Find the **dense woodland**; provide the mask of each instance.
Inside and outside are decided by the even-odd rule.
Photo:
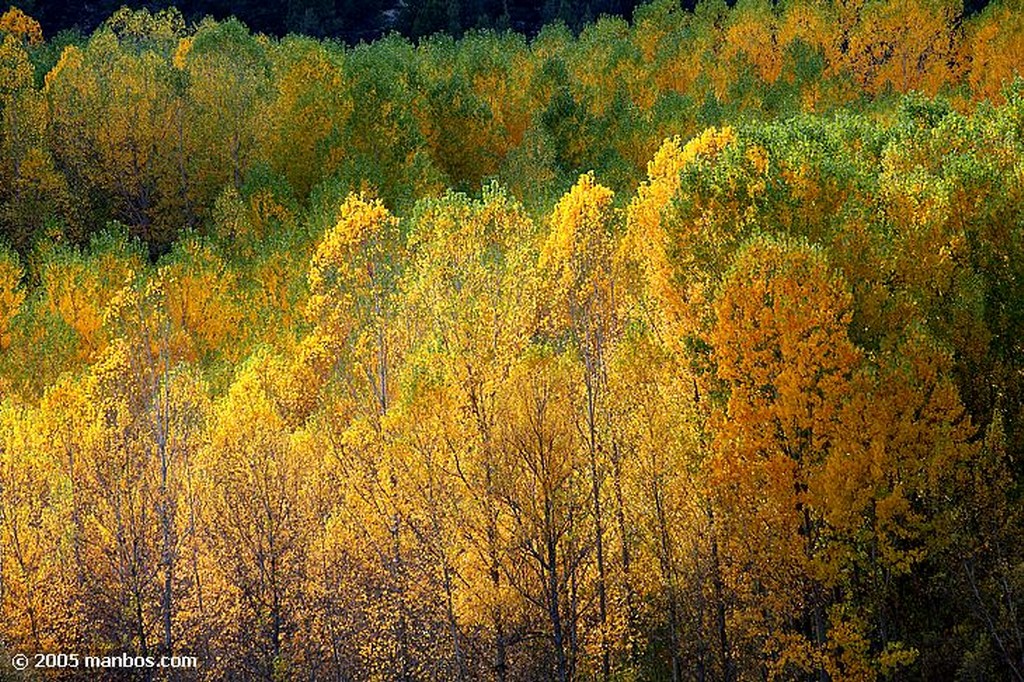
[[[576,31],[602,15],[629,17],[638,0],[282,0],[278,3],[259,0],[131,0],[93,0],[87,3],[58,0],[27,0],[18,6],[38,21],[47,36],[68,30],[89,34],[124,5],[154,12],[174,6],[192,23],[208,16],[220,20],[235,17],[253,31],[281,37],[290,33],[333,38],[352,44],[381,37],[393,29],[412,39],[440,32],[456,35],[471,29],[511,29],[534,36],[544,24],[560,20]],[[985,0],[968,0],[964,8],[969,14],[986,5]],[[682,5],[693,10],[694,0],[683,0]]]
[[[21,679],[6,665],[12,652],[197,654],[202,680],[723,680],[1024,680],[1024,81],[1014,74],[1024,53],[1024,5],[1002,0],[969,17],[950,0],[822,0],[702,2],[691,12],[658,0],[626,19],[604,18],[576,34],[556,23],[532,37],[487,30],[411,43],[398,35],[352,48],[330,40],[255,34],[235,20],[187,23],[177,11],[118,11],[87,38],[43,36],[38,23],[16,8],[0,16],[0,679]]]

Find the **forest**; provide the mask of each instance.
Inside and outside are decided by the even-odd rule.
[[[510,29],[532,36],[545,24],[560,20],[575,31],[602,15],[629,17],[638,0],[283,0],[273,3],[256,0],[94,0],[87,3],[75,3],[62,0],[22,0],[18,7],[38,22],[47,36],[67,32],[90,34],[123,5],[155,12],[173,7],[189,22],[195,23],[207,16],[220,20],[233,17],[245,24],[251,31],[281,37],[290,33],[339,40],[353,45],[362,40],[371,41],[394,30],[409,38],[419,38],[439,31],[458,36],[471,29]],[[965,13],[976,12],[986,4],[986,0],[966,0]],[[695,0],[682,0],[682,6],[693,10]]]
[[[956,0],[704,0],[690,10],[675,0],[653,0],[624,17],[605,16],[576,28],[554,20],[532,36],[496,27],[347,44],[335,38],[261,33],[234,19],[186,19],[180,10],[117,9],[92,32],[46,35],[31,14],[11,6],[0,24],[0,679],[669,682],[1024,681],[1024,2],[998,0],[973,13]],[[196,669],[86,672],[64,664],[18,671],[14,655],[196,656]]]

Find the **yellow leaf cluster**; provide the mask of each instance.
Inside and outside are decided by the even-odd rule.
[[[310,293],[309,313],[315,318],[338,308],[351,304],[351,298],[356,290],[370,290],[383,273],[379,271],[387,267],[385,247],[391,240],[398,223],[379,199],[372,199],[362,194],[350,194],[340,208],[340,216],[335,226],[326,233],[317,248],[312,261],[308,278]]]
[[[4,252],[0,252],[0,351],[4,350],[10,345],[10,325],[25,298],[25,293],[20,284],[22,273],[21,267],[14,256]]]
[[[39,23],[16,7],[12,7],[0,17],[0,33],[4,33],[25,43],[30,46],[37,46],[43,42],[43,36]]]
[[[20,41],[12,35],[5,35],[0,46],[0,98],[0,102],[7,99],[31,86],[34,75],[31,63]]]
[[[581,176],[577,182],[555,207],[550,219],[551,230],[540,252],[539,267],[551,270],[560,287],[573,297],[586,296],[586,290],[595,285],[585,280],[606,275],[606,262],[609,245],[609,226],[612,218],[611,209],[614,195],[611,190],[596,183],[592,172]]]

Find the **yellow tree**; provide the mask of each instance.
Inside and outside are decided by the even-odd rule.
[[[678,137],[666,139],[648,166],[648,178],[638,189],[626,212],[627,232],[621,248],[623,261],[637,262],[645,295],[655,304],[654,322],[661,330],[673,351],[685,354],[684,340],[700,332],[702,308],[708,297],[707,288],[718,269],[726,264],[733,248],[750,221],[749,213],[741,209],[729,213],[728,206],[717,201],[717,196],[693,197],[684,185],[683,172],[694,168],[713,169],[723,153],[738,142],[736,132],[730,127],[708,129],[685,144]],[[681,203],[685,191],[691,200],[685,202],[693,214],[681,217],[674,207]],[[724,201],[741,202],[726,195]],[[736,223],[728,220],[732,217],[738,217]]]
[[[328,52],[326,46],[317,42],[290,37],[275,46],[270,54],[272,66],[271,78],[275,86],[274,98],[269,102],[266,115],[269,122],[267,152],[270,163],[284,174],[294,192],[304,198],[322,178],[331,176],[339,166],[345,151],[340,134],[354,106],[344,86],[339,52]]]
[[[807,501],[824,522],[815,571],[821,581],[843,598],[828,611],[832,631],[823,663],[834,678],[873,679],[914,661],[918,653],[900,640],[902,615],[893,605],[900,584],[915,573],[926,574],[928,561],[948,562],[942,555],[964,520],[958,505],[992,504],[996,498],[986,478],[999,479],[999,461],[983,462],[992,469],[981,473],[974,428],[961,403],[952,375],[950,356],[916,324],[904,333],[888,337],[871,365],[860,368],[852,378],[850,397],[840,416],[841,427],[825,460],[808,481]]]
[[[464,680],[477,678],[484,674],[483,657],[474,650],[482,644],[473,627],[473,611],[464,607],[476,586],[467,579],[476,577],[464,555],[471,547],[464,538],[469,527],[466,523],[464,505],[473,504],[456,473],[465,460],[459,456],[456,444],[466,438],[452,418],[459,410],[440,378],[441,373],[425,365],[435,358],[426,353],[422,364],[413,360],[407,364],[407,374],[403,383],[410,389],[388,417],[395,435],[392,445],[405,507],[405,523],[410,535],[415,570],[421,577],[417,585],[410,585],[412,596],[420,602],[421,619],[417,628],[418,650],[428,657],[419,668],[424,674],[441,675],[448,679]]]
[[[166,261],[159,272],[166,314],[170,325],[170,341],[174,353],[183,359],[190,360],[206,357],[213,353],[226,353],[231,360],[238,358],[225,343],[229,335],[237,332],[242,317],[236,300],[235,273],[214,249],[196,236],[188,236],[178,241],[170,259]]]
[[[57,474],[56,463],[48,454],[37,411],[7,398],[0,407],[0,575],[2,582],[0,593],[0,635],[7,644],[19,650],[41,649],[58,645],[60,613],[68,606],[60,560],[56,559],[61,548],[60,533],[54,533],[66,519],[60,514],[61,480]]]
[[[211,649],[224,675],[234,669],[242,674],[270,679],[288,675],[296,644],[293,639],[305,581],[305,558],[310,539],[308,509],[303,489],[313,462],[293,454],[292,438],[271,397],[270,388],[279,379],[268,355],[256,353],[241,367],[228,392],[216,406],[208,442],[198,456],[198,496],[202,502],[202,528],[208,575],[204,588],[210,632],[215,633]]]
[[[738,2],[730,13],[720,54],[721,64],[725,69],[734,71],[740,64],[738,59],[742,57],[754,68],[762,81],[767,84],[773,84],[780,75],[783,57],[777,38],[777,20],[770,2]],[[719,76],[724,80],[737,77],[735,73]],[[720,93],[726,89],[719,87]]]
[[[694,379],[683,360],[669,352],[649,325],[640,318],[632,318],[629,332],[616,344],[609,359],[608,389],[610,401],[612,507],[617,525],[620,559],[613,573],[620,575],[609,596],[621,609],[610,614],[628,652],[630,668],[640,671],[643,652],[656,652],[650,665],[671,680],[685,679],[689,668],[697,677],[731,679],[729,642],[718,639],[724,592],[715,562],[717,553],[706,485],[707,432],[693,388]]]
[[[583,607],[592,597],[587,557],[592,550],[593,518],[587,514],[589,491],[573,416],[580,397],[573,389],[580,382],[570,358],[536,346],[511,370],[511,388],[501,405],[506,416],[498,428],[502,456],[499,471],[498,498],[511,520],[513,560],[506,566],[506,577],[540,620],[549,647],[545,657],[536,659],[530,675],[566,682],[578,678],[580,647],[585,633],[580,632]]]
[[[697,593],[696,603],[709,602],[709,612],[698,618],[693,637],[699,645],[694,657],[705,670],[713,667],[708,650],[714,640],[718,673],[726,680],[735,680],[735,652],[725,625],[726,605],[719,542],[723,535],[712,505],[713,486],[704,483],[712,438],[707,424],[716,388],[708,356],[710,292],[752,216],[728,186],[716,185],[721,158],[737,145],[736,132],[730,128],[710,128],[684,145],[679,138],[666,139],[648,167],[648,179],[638,189],[626,212],[627,233],[617,256],[623,274],[639,278],[630,312],[651,336],[648,353],[661,354],[674,378],[646,380],[672,396],[673,419],[681,419],[686,437],[675,452],[661,453],[654,444],[664,437],[652,429],[627,429],[636,412],[657,423],[646,405],[627,410],[623,416],[624,446],[644,458],[633,466],[653,509],[654,552],[664,584],[669,622],[671,671],[677,680],[682,674],[682,642],[690,639],[684,628],[684,593],[694,581],[711,583],[710,595]],[[668,475],[678,458],[690,461],[691,480]],[[694,528],[695,543],[680,542],[675,529],[681,526]],[[704,194],[693,186],[697,174],[709,176]],[[713,626],[714,639],[704,633]],[[689,487],[690,494],[673,492]]]
[[[16,255],[4,249],[0,251],[0,351],[5,351],[11,342],[10,330],[12,322],[18,312],[25,297],[25,293],[21,285],[21,281],[23,273]],[[0,383],[0,396],[3,396],[3,387]]]
[[[455,614],[467,629],[483,629],[485,662],[496,680],[504,681],[514,674],[514,644],[523,631],[522,609],[507,576],[511,562],[508,512],[499,504],[499,468],[502,455],[497,433],[506,416],[502,406],[510,389],[508,376],[536,330],[537,290],[531,245],[536,229],[522,206],[492,185],[478,202],[456,194],[424,204],[416,217],[410,240],[412,263],[403,281],[403,315],[412,329],[412,348],[406,370],[414,380],[406,398],[416,412],[438,428],[418,435],[416,441],[424,456],[430,447],[439,460],[436,466],[447,470],[451,486],[459,502],[453,522],[462,538],[460,556],[451,548],[453,569],[470,589],[454,590]]]
[[[864,89],[876,94],[890,88],[901,93],[917,89],[933,95],[957,76],[955,61],[959,38],[958,23],[961,10],[959,3],[942,0],[913,0],[909,2],[893,2],[889,0],[876,0],[864,4],[857,16],[857,21],[848,38],[845,63]]]
[[[159,618],[157,571],[159,549],[153,504],[155,489],[148,446],[148,433],[137,375],[131,373],[126,345],[119,340],[105,348],[88,371],[66,376],[46,392],[37,411],[27,414],[32,429],[49,444],[35,464],[47,466],[49,482],[38,482],[44,491],[49,485],[55,492],[49,498],[50,513],[41,517],[63,525],[67,530],[48,551],[53,553],[55,570],[49,594],[56,604],[45,628],[48,640],[67,646],[85,646],[97,651],[124,650],[147,656],[156,642],[153,633]]]
[[[41,276],[46,306],[76,332],[77,354],[78,360],[86,360],[101,352],[109,340],[108,329],[104,328],[104,316],[116,292],[133,280],[143,267],[143,256],[122,234],[106,233],[94,239],[88,253],[72,247],[54,249],[42,263]]]
[[[324,235],[313,256],[308,278],[310,296],[306,313],[320,335],[331,342],[336,352],[341,352],[347,344],[355,363],[353,372],[373,396],[371,413],[381,416],[388,410],[392,378],[388,370],[394,360],[390,357],[394,290],[400,258],[398,222],[379,200],[353,194],[341,205],[337,224]]]
[[[158,583],[154,648],[168,656],[181,649],[182,642],[195,643],[180,622],[201,587],[196,569],[197,533],[194,473],[208,407],[205,383],[183,362],[191,359],[189,349],[182,347],[176,335],[163,273],[154,273],[120,290],[105,313],[105,324],[116,339],[115,345],[129,349],[119,367],[120,383],[103,384],[108,392],[115,386],[121,391],[119,399],[127,404],[124,430],[140,453],[139,488],[143,489],[141,514],[157,529],[149,551],[158,566],[152,579]],[[191,562],[185,562],[185,554],[191,550]],[[101,395],[97,400],[111,400]]]
[[[184,26],[175,23],[173,13],[156,21],[144,10],[138,17],[127,10],[116,15],[81,48],[68,46],[57,65],[47,74],[45,92],[50,104],[50,135],[52,147],[77,195],[94,201],[101,221],[114,216],[129,225],[136,233],[154,245],[168,245],[174,238],[181,215],[179,178],[174,168],[174,118],[179,104],[167,52]]]
[[[99,646],[101,637],[89,637],[85,627],[89,619],[84,596],[89,590],[87,566],[86,526],[91,497],[87,480],[87,452],[96,435],[94,425],[95,407],[71,374],[65,374],[60,380],[47,387],[37,409],[24,413],[25,425],[47,445],[41,462],[53,469],[53,484],[61,492],[49,499],[53,521],[66,529],[55,546],[48,549],[55,560],[52,587],[47,593],[59,607],[46,610],[51,619],[45,628],[51,641],[67,645]],[[33,441],[26,441],[24,445],[31,447]]]
[[[7,33],[17,38],[30,46],[39,46],[43,41],[42,31],[38,22],[18,8],[11,6],[0,18],[0,33]]]
[[[827,636],[826,597],[810,566],[820,543],[820,510],[814,508],[808,496],[808,481],[820,469],[837,437],[840,414],[851,393],[851,376],[861,356],[847,336],[852,298],[842,277],[834,272],[821,252],[805,245],[758,239],[740,250],[715,302],[716,323],[710,335],[717,377],[727,392],[727,401],[715,414],[715,453],[710,480],[725,542],[726,581],[739,605],[732,615],[740,640],[755,647],[754,654],[765,655],[780,672],[790,668],[808,673],[819,669]]]
[[[336,381],[334,394],[326,401],[329,454],[351,502],[344,513],[362,537],[361,544],[371,551],[364,557],[371,584],[381,591],[381,608],[371,610],[378,636],[367,644],[366,656],[389,675],[409,677],[425,659],[415,654],[412,634],[415,605],[410,577],[412,564],[408,512],[399,476],[401,467],[391,442],[393,435],[387,417],[395,397],[396,368],[401,358],[401,339],[396,321],[397,287],[403,248],[397,221],[379,200],[352,193],[341,206],[337,223],[326,232],[313,255],[308,278],[310,294],[306,312],[313,326],[307,358],[320,386],[330,380]]]
[[[158,380],[150,412],[155,434],[153,448],[155,464],[158,468],[159,483],[155,509],[160,527],[161,575],[161,650],[166,655],[203,652],[209,632],[202,628],[210,622],[204,611],[203,590],[206,575],[201,571],[202,536],[198,476],[199,454],[204,443],[211,411],[206,382],[192,366],[176,364],[153,377]]]
[[[180,609],[176,597],[179,544],[177,514],[187,442],[198,435],[194,420],[196,397],[173,389],[173,366],[177,361],[169,344],[169,325],[162,313],[163,297],[158,285],[141,279],[129,282],[112,296],[103,313],[105,333],[111,341],[95,354],[91,367],[76,383],[94,409],[63,415],[81,424],[79,434],[70,436],[64,446],[69,456],[77,452],[77,468],[69,460],[68,469],[84,493],[72,510],[73,526],[81,526],[81,557],[91,569],[87,585],[95,591],[95,600],[83,604],[96,626],[93,634],[102,648],[128,648],[144,656],[159,652],[169,656],[175,649],[174,622]]]
[[[147,418],[147,377],[134,370],[132,347],[121,337],[105,347],[92,367],[85,385],[89,398],[97,407],[94,439],[87,443],[83,459],[84,481],[91,505],[84,525],[91,588],[100,595],[88,608],[99,637],[108,650],[125,645],[139,655],[149,656],[159,649],[161,638],[160,564],[161,544],[157,508],[161,503],[159,470],[151,449],[153,434]]]
[[[597,572],[598,621],[602,678],[607,680],[611,674],[610,646],[606,629],[608,618],[607,580],[602,493],[608,466],[607,459],[612,447],[608,437],[606,385],[607,379],[607,356],[617,331],[615,319],[616,305],[612,261],[615,244],[611,233],[613,192],[595,182],[593,174],[586,174],[580,179],[555,207],[550,219],[551,229],[540,254],[539,267],[550,284],[548,302],[554,334],[567,332],[570,341],[582,360],[586,400],[582,427],[588,453]]]
[[[640,5],[635,13],[631,38],[639,50],[641,61],[646,67],[641,75],[644,80],[651,81],[657,92],[687,92],[700,73],[700,56],[705,50],[705,44],[714,38],[703,31],[698,35],[688,34],[693,17],[675,3],[662,1]]]
[[[180,548],[177,518],[185,464],[198,432],[195,415],[200,398],[181,389],[174,375],[166,325],[159,312],[163,301],[160,290],[129,275],[123,285],[99,293],[109,299],[99,312],[103,343],[92,351],[89,368],[66,373],[46,391],[37,409],[25,412],[25,421],[41,440],[22,449],[26,473],[44,470],[48,478],[37,482],[40,491],[51,490],[41,522],[62,524],[66,528],[53,547],[42,547],[52,554],[52,615],[36,626],[40,638],[99,651],[131,651],[142,655],[174,652],[178,638],[174,624],[181,610],[177,597],[183,583],[177,576]],[[22,546],[23,560],[30,556]]]
[[[1024,47],[1024,14],[1019,2],[991,3],[978,15],[968,20],[963,52],[969,61],[968,81],[976,98],[983,98],[993,101],[1001,101],[1001,90],[1017,75],[1021,73],[1020,63],[1012,55],[1020,54]]]
[[[56,169],[46,146],[47,112],[45,99],[34,85],[34,69],[27,50],[39,41],[38,24],[13,9],[0,18],[0,114],[3,120],[0,129],[0,149],[3,153],[0,165],[0,229],[14,247],[26,250],[49,219],[59,218],[69,222],[73,215],[67,185],[63,177]]]

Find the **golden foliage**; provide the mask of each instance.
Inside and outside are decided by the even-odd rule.
[[[25,43],[30,46],[37,46],[43,42],[43,36],[39,23],[16,7],[11,6],[0,18],[0,33],[4,33]]]
[[[0,251],[0,351],[6,350],[10,343],[10,328],[12,320],[16,315],[25,297],[25,293],[21,286],[22,270],[15,255]]]

